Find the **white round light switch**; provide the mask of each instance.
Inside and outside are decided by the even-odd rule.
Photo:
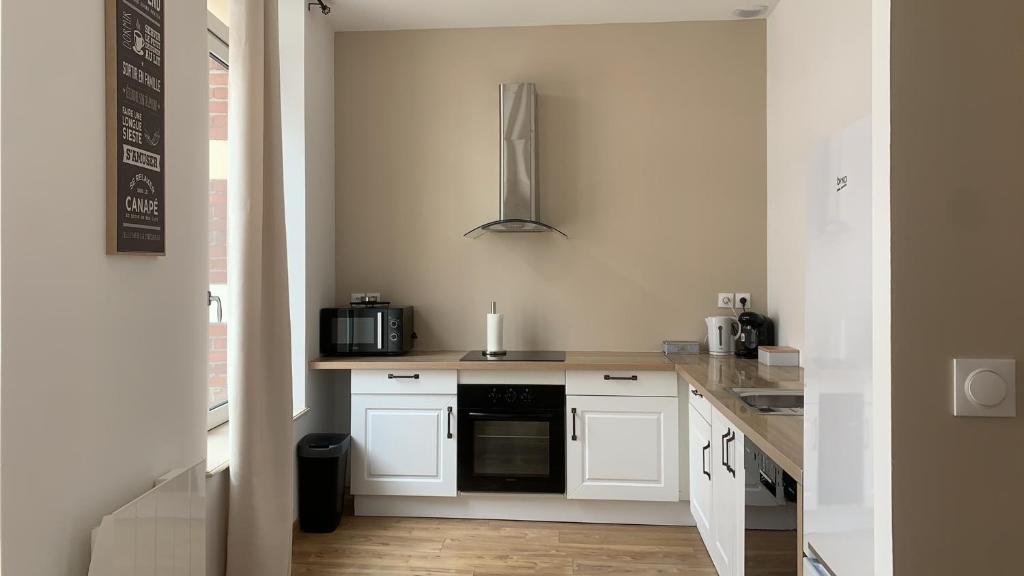
[[[1007,397],[1007,382],[998,374],[994,371],[989,369],[976,369],[966,377],[965,388],[968,399],[976,405],[988,408],[998,406]]]
[[[1016,396],[1015,359],[995,359],[955,358],[953,362],[953,412],[955,416],[984,417],[989,418],[994,417],[1003,418],[1016,416]]]

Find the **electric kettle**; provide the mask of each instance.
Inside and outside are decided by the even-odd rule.
[[[705,318],[708,332],[707,339],[709,354],[713,356],[724,356],[734,354],[735,350],[735,339],[739,333],[739,323],[736,318],[729,316],[714,316]]]

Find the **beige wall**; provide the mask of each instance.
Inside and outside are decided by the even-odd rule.
[[[346,303],[351,292],[381,291],[391,300],[415,304],[420,349],[481,347],[485,337],[484,315],[492,298],[506,315],[506,343],[509,348],[536,348],[655,350],[665,338],[704,338],[703,317],[713,312],[717,291],[750,291],[756,308],[765,303],[765,34],[763,21],[342,33],[336,35],[337,204],[337,298]],[[553,235],[490,235],[474,241],[462,238],[464,232],[498,216],[498,84],[503,81],[531,81],[538,84],[540,191],[542,219],[567,232],[569,241]]]
[[[1022,262],[1024,198],[1020,185],[1021,135],[1024,131],[1024,34],[1024,4],[1010,0],[991,0],[971,4],[971,10],[955,0],[894,0],[892,16],[892,93],[893,485],[895,574],[1020,574],[1024,508],[1024,396],[1018,383],[1017,419],[954,418],[951,414],[951,360],[956,357],[1017,358],[1017,381],[1024,379],[1019,360],[1024,356],[1020,327],[1024,314],[1017,300],[1024,278]]]
[[[800,347],[804,344],[805,240],[805,199],[814,180],[815,153],[829,137],[871,112],[871,42],[872,36],[871,3],[845,0],[783,0],[771,14],[767,27],[767,259],[767,310],[778,324],[780,343]]]

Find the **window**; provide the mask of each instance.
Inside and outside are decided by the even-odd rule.
[[[228,111],[228,63],[227,29],[215,16],[210,15],[208,70],[209,121],[208,125],[209,147],[209,192],[208,225],[209,259],[208,264],[211,301],[208,347],[207,377],[208,387],[208,429],[228,421],[227,363],[230,303],[228,299],[227,245]]]

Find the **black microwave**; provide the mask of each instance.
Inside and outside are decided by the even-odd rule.
[[[394,306],[382,304],[356,305],[348,307],[322,309],[320,317],[320,346],[322,355],[330,356],[400,355],[411,351],[415,337],[413,327],[413,306]]]

